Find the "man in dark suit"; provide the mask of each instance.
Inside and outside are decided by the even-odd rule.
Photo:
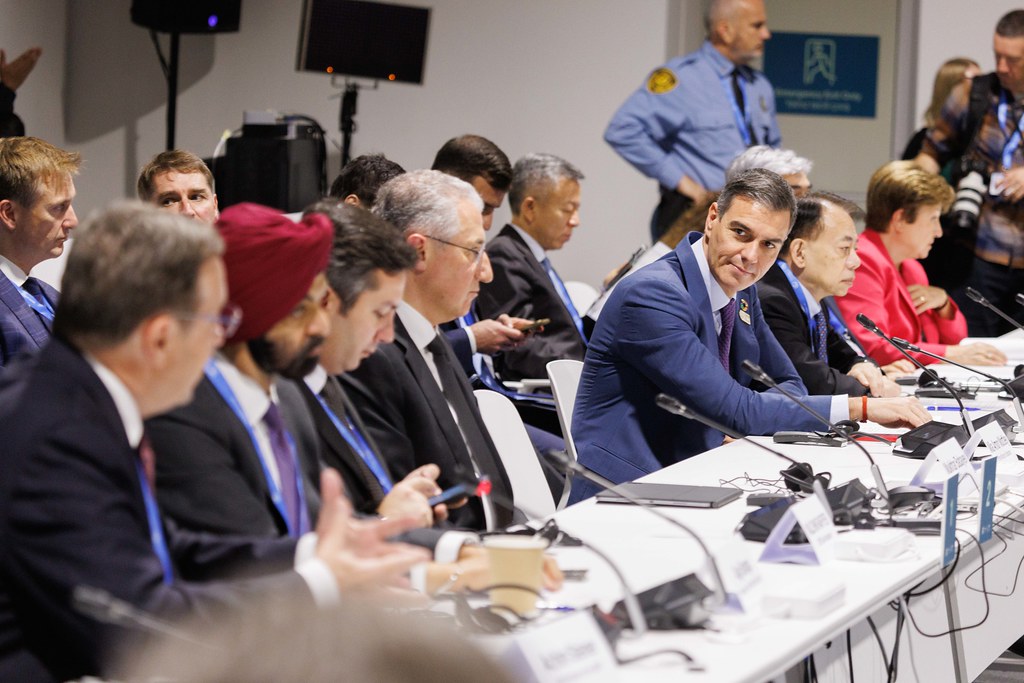
[[[78,171],[81,156],[57,148],[42,140],[30,137],[0,138],[0,368],[6,366],[16,356],[24,352],[34,352],[41,348],[49,337],[59,293],[52,287],[29,274],[40,262],[61,256],[70,231],[79,223],[71,202],[76,194],[72,178]]]
[[[235,605],[252,595],[281,590],[293,604],[336,601],[339,590],[361,590],[390,580],[424,558],[418,550],[385,544],[382,540],[409,527],[409,521],[375,522],[351,520],[336,472],[325,473],[318,538],[297,546],[295,540],[217,539],[184,531],[163,522],[152,492],[153,454],[143,434],[143,419],[189,401],[211,351],[222,342],[227,323],[221,312],[227,300],[220,241],[210,227],[135,204],[116,206],[94,219],[82,231],[63,277],[63,295],[54,323],[54,337],[35,358],[8,368],[0,382],[0,466],[6,474],[0,480],[0,673],[1,680],[52,681],[102,674],[112,640],[127,634],[90,617],[73,603],[76,589],[92,587],[162,618],[188,614],[209,619],[214,608]],[[265,578],[239,583],[210,581],[240,571]]]
[[[157,456],[157,495],[163,512],[182,527],[219,534],[284,535],[300,536],[314,526],[319,505],[318,484],[320,465],[316,433],[297,387],[286,379],[300,379],[316,365],[319,349],[330,327],[324,305],[328,289],[324,273],[334,232],[329,221],[318,213],[297,224],[272,208],[242,203],[226,210],[217,225],[225,244],[224,256],[230,299],[242,322],[207,366],[192,403],[147,421],[146,429]]]
[[[488,476],[501,498],[512,499],[507,476],[481,418],[471,388],[444,336],[438,333],[437,325],[465,314],[477,292],[481,276],[484,239],[480,197],[469,184],[437,171],[415,171],[396,177],[381,188],[373,212],[399,228],[418,256],[396,314],[394,343],[381,347],[342,379],[344,385],[381,452],[386,455],[392,476],[404,477],[419,466],[434,462],[440,469],[439,484],[445,489],[469,474]],[[478,529],[509,524],[513,512],[499,502],[487,511],[488,501],[473,500],[451,514],[456,525]]]
[[[843,296],[850,287],[860,262],[856,252],[857,233],[853,213],[861,211],[855,204],[835,195],[817,193],[798,200],[794,225],[775,263],[757,284],[757,290],[766,322],[794,365],[809,393],[885,396],[900,396],[900,388],[884,375],[874,362],[861,354],[835,331],[822,301],[827,296]]]
[[[722,433],[658,409],[654,399],[662,391],[742,434],[765,434],[780,430],[814,430],[823,425],[777,391],[753,391],[750,379],[740,368],[742,361],[753,360],[790,393],[801,395],[810,407],[835,419],[867,419],[885,424],[916,426],[930,420],[927,411],[913,398],[854,399],[845,397],[809,396],[787,356],[765,323],[754,284],[771,267],[790,230],[796,201],[784,179],[769,171],[754,168],[732,179],[709,210],[704,233],[691,233],[670,254],[619,283],[598,320],[585,361],[573,421],[573,432],[580,462],[615,482],[629,481],[721,444]],[[577,479],[572,489],[573,502],[594,494],[594,488]]]
[[[487,246],[494,273],[493,280],[482,285],[477,307],[481,317],[496,317],[503,314],[529,319],[551,319],[544,329],[515,348],[507,350],[496,359],[496,369],[503,380],[547,378],[546,363],[558,359],[582,359],[587,349],[581,316],[572,303],[562,281],[548,259],[548,252],[562,248],[579,224],[580,188],[581,172],[566,161],[550,154],[529,154],[515,163],[509,197],[513,220]]]

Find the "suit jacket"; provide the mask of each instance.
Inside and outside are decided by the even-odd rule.
[[[495,357],[496,370],[503,380],[547,377],[546,364],[550,361],[560,359],[582,360],[586,352],[586,345],[542,264],[535,258],[528,245],[510,225],[506,225],[486,246],[495,276],[491,283],[482,283],[477,302],[477,307],[480,318],[496,318],[502,313],[529,319],[549,318],[551,322],[543,331],[533,335],[517,349],[506,351]]]
[[[470,377],[477,373],[473,363],[473,352],[469,337],[469,331],[460,326],[457,322],[453,321],[439,326],[452,349],[460,365],[466,374]]]
[[[466,444],[452,415],[446,400],[419,350],[413,343],[400,319],[395,319],[395,342],[380,347],[355,370],[342,376],[342,382],[372,437],[385,456],[390,471],[397,478],[403,478],[416,467],[435,462],[441,471],[438,483],[444,489],[459,483],[457,472],[472,472],[472,464]],[[486,441],[497,469],[492,478],[494,491],[511,501],[511,488],[504,468],[476,407],[476,402],[467,379],[459,384],[474,412],[474,418]],[[474,497],[468,504],[451,512],[451,521],[458,526],[482,530],[485,526],[482,506]],[[498,514],[501,525],[511,522],[511,511],[506,509]],[[449,349],[449,360],[457,366],[457,361]]]
[[[288,533],[286,521],[274,505],[261,463],[248,431],[206,376],[196,388],[192,403],[146,421],[146,430],[157,457],[157,494],[163,513],[184,528],[219,534],[240,534],[258,536],[282,536]],[[296,384],[279,377],[276,382],[282,418],[296,446],[311,526],[315,526],[319,505],[319,448],[315,428]]]
[[[620,282],[598,319],[582,372],[573,419],[572,430],[580,462],[616,483],[632,480],[722,444],[722,433],[659,409],[654,400],[661,391],[675,397],[693,409],[744,434],[768,434],[778,430],[812,430],[822,426],[793,402],[773,390],[760,392],[750,389],[751,380],[739,368],[745,358],[758,364],[789,392],[806,397],[806,390],[787,356],[764,321],[754,286],[736,293],[739,311],[746,307],[749,322],[738,316],[732,333],[730,371],[726,372],[719,359],[717,338],[709,297],[690,244],[702,235],[692,232],[673,252]],[[832,397],[818,396],[804,399],[813,409],[828,415]],[[572,502],[593,494],[594,488],[577,479],[573,486]]]
[[[176,579],[165,585],[161,564],[152,546],[134,449],[130,446],[112,397],[88,364],[73,347],[54,339],[34,358],[5,370],[0,386],[0,516],[0,680],[36,681],[61,680],[102,673],[100,661],[111,635],[123,635],[75,612],[71,605],[72,590],[78,586],[96,587],[139,608],[166,618],[181,613],[208,618],[212,609],[238,604],[275,588],[294,592],[296,599],[313,602],[300,576],[291,571],[242,583],[209,582],[245,565],[258,572],[285,570],[293,564],[294,540],[217,538],[164,526]]]
[[[765,320],[776,338],[793,363],[808,392],[812,394],[848,394],[854,396],[866,395],[869,389],[854,378],[846,374],[854,364],[868,360],[856,353],[844,339],[829,326],[826,341],[828,360],[827,364],[818,359],[813,348],[808,318],[800,304],[784,272],[775,263],[756,285],[758,295]]]
[[[35,352],[45,344],[50,335],[51,323],[38,314],[26,303],[17,286],[0,272],[0,368],[7,366],[12,359],[22,353]],[[41,290],[55,310],[59,299],[59,294],[55,289],[44,282],[40,281]]]
[[[907,286],[913,284],[928,285],[928,278],[921,263],[912,259],[905,260],[898,271],[877,231],[867,229],[858,237],[858,252],[861,262],[852,286],[846,295],[835,300],[846,319],[854,322],[858,313],[866,314],[888,336],[900,337],[933,353],[945,356],[947,345],[959,343],[967,334],[967,323],[962,313],[950,299],[956,315],[950,320],[942,319],[933,309],[918,316]],[[867,353],[881,365],[904,358],[897,349],[858,324],[854,324],[850,329]],[[938,362],[918,354],[913,354],[923,365]]]

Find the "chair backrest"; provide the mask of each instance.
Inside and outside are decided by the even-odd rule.
[[[555,513],[555,505],[536,452],[515,405],[505,396],[490,390],[476,390],[475,394],[484,423],[497,449],[511,484],[515,504],[531,519],[536,515],[546,516]]]
[[[572,416],[583,366],[583,361],[564,359],[549,362],[546,366],[556,407],[557,412],[568,454],[575,460],[577,456],[571,432]]]
[[[564,283],[567,292],[574,306],[581,316],[587,313],[591,306],[599,298],[599,292],[590,284],[580,281],[567,281]]]

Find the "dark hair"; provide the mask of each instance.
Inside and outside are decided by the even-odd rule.
[[[795,197],[788,183],[778,174],[762,168],[755,168],[741,172],[726,184],[717,201],[719,217],[724,215],[729,209],[733,200],[737,197],[743,197],[772,211],[787,211],[790,215],[790,226],[792,226],[796,211]]]
[[[137,195],[139,199],[148,202],[153,200],[155,191],[154,180],[157,175],[168,172],[185,173],[200,173],[206,181],[211,192],[214,192],[214,178],[209,168],[198,156],[186,150],[175,149],[158,153],[141,169],[137,182]]]
[[[326,272],[328,283],[339,298],[341,312],[345,313],[353,307],[362,293],[377,288],[375,273],[379,270],[391,275],[411,269],[415,265],[417,256],[415,249],[406,242],[402,232],[390,223],[362,208],[332,201],[323,201],[307,209],[307,213],[313,212],[328,215],[334,226],[334,239],[331,255]]]
[[[488,139],[477,135],[466,134],[449,140],[437,152],[431,168],[438,170],[471,183],[475,177],[481,177],[496,190],[507,193],[512,181],[512,167],[508,158],[500,148]]]
[[[996,26],[995,33],[1002,37],[1014,38],[1024,36],[1024,10],[1017,9],[1009,12],[1002,17],[1000,19]]]
[[[780,255],[787,255],[792,241],[799,238],[809,241],[815,240],[825,227],[823,217],[826,203],[832,204],[849,214],[853,221],[863,220],[864,212],[857,204],[841,196],[827,192],[816,192],[797,200],[796,211],[796,216],[789,234],[780,251]]]
[[[374,204],[378,190],[385,182],[406,172],[403,167],[380,154],[368,154],[354,158],[343,167],[330,188],[329,196],[341,200],[350,195],[355,195],[363,206],[368,209]]]
[[[193,313],[197,305],[196,288],[199,270],[206,260],[223,253],[223,243],[212,226],[135,201],[121,201],[89,219],[76,233],[75,245],[69,256],[62,280],[61,296],[53,325],[53,333],[86,351],[114,346],[124,340],[147,318],[162,312]]]

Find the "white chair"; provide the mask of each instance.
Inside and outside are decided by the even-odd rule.
[[[568,455],[576,461],[577,455],[571,431],[573,413],[579,384],[583,366],[583,362],[575,360],[564,359],[549,362],[546,367],[551,383],[552,392]],[[558,504],[558,509],[562,509],[566,504],[571,486],[571,475],[567,474],[562,496]]]
[[[590,284],[580,281],[566,281],[564,284],[567,292],[572,303],[581,316],[585,315],[590,308],[600,295],[598,291]]]
[[[533,515],[548,516],[556,511],[553,499],[536,453],[518,411],[510,400],[497,392],[489,390],[476,390],[475,394],[484,423],[497,449],[511,484],[515,504],[533,520]]]

